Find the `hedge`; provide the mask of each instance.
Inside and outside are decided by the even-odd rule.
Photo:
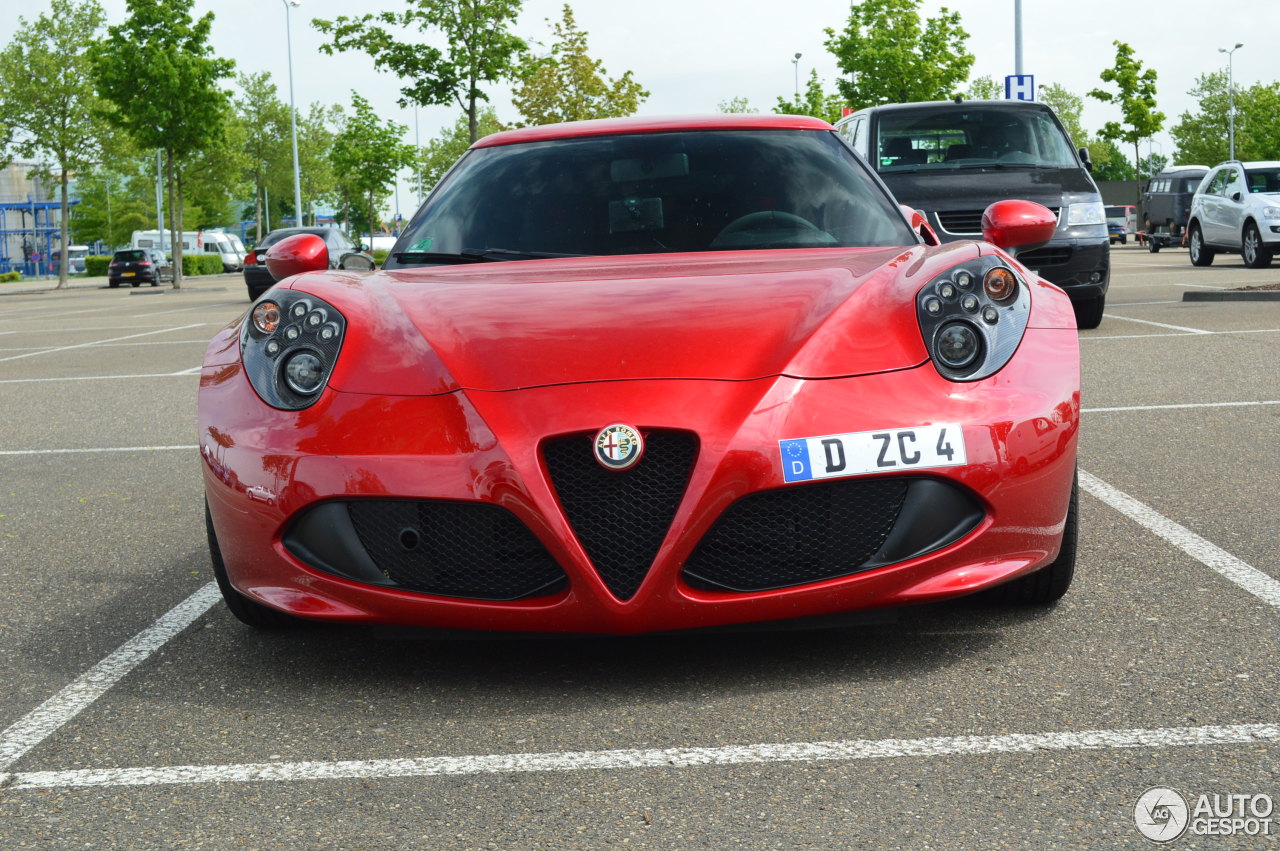
[[[372,252],[371,253],[375,263],[376,267],[381,268],[386,259],[389,254],[389,250],[383,249],[379,249]]]
[[[20,281],[22,278],[22,273],[18,270],[11,270],[4,273],[0,273],[0,283],[4,283]]]
[[[89,256],[85,258],[86,277],[99,277],[108,275],[108,266],[113,256],[108,255],[106,256]]]
[[[184,254],[182,259],[183,276],[218,274],[224,271],[221,256],[214,254]]]

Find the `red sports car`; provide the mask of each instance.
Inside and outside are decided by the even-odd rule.
[[[1071,306],[1065,294],[1018,263],[1013,253],[1048,240],[1056,222],[1045,207],[1013,200],[991,205],[984,220],[985,242],[940,243],[919,215],[898,206],[870,168],[821,120],[790,116],[728,115],[705,118],[604,120],[509,131],[479,140],[435,188],[378,272],[362,275],[330,269],[323,241],[303,234],[274,245],[266,261],[279,282],[213,340],[203,360],[199,424],[211,557],[228,607],[249,625],[280,626],[296,618],[464,629],[593,633],[635,633],[819,616],[944,599],[1003,585],[1012,602],[1047,604],[1064,594],[1072,578],[1077,528],[1075,473],[1079,403],[1078,343]]]

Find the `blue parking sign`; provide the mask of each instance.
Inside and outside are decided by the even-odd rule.
[[[1035,92],[1034,75],[1008,75],[1005,79],[1005,99],[1028,101],[1035,101]]]

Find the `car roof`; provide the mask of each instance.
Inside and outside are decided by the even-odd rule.
[[[808,116],[765,114],[715,114],[690,116],[655,116],[588,120],[530,127],[500,132],[485,137],[472,144],[473,149],[532,142],[609,135],[651,133],[681,131],[766,129],[771,130],[833,130],[833,126],[820,119]]]
[[[1156,177],[1165,176],[1174,176],[1191,172],[1203,174],[1209,171],[1209,167],[1197,165],[1177,166],[1168,166],[1160,172]]]
[[[1011,111],[1018,110],[1049,110],[1048,105],[1040,102],[1009,100],[991,100],[975,99],[958,101],[953,100],[887,104],[865,107],[854,112],[848,117],[873,113],[887,113],[913,111],[928,111],[932,112],[951,111],[968,111],[978,107]]]
[[[1243,161],[1238,163],[1246,169],[1253,168],[1273,168],[1280,167],[1280,161]],[[1232,163],[1225,163],[1222,165],[1227,165]]]

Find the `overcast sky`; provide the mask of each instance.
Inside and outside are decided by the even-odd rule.
[[[797,51],[801,84],[814,67],[830,89],[836,74],[835,60],[823,47],[825,27],[842,28],[847,19],[848,0],[656,0],[628,3],[615,0],[578,0],[572,4],[578,25],[589,33],[590,51],[614,77],[629,69],[652,94],[640,111],[652,115],[713,112],[721,100],[744,96],[756,110],[769,111],[778,96],[792,93]],[[1058,83],[1079,94],[1101,84],[1097,75],[1114,61],[1114,39],[1132,44],[1139,59],[1159,73],[1158,94],[1167,128],[1195,104],[1186,94],[1198,74],[1226,67],[1226,58],[1217,49],[1245,43],[1235,54],[1235,77],[1242,84],[1280,79],[1280,57],[1273,34],[1280,32],[1280,4],[1269,0],[1221,0],[1211,4],[1171,0],[1156,5],[1106,0],[1023,0],[1024,73],[1035,75],[1037,83]],[[318,49],[322,39],[310,19],[403,7],[403,0],[305,0],[291,11],[296,99],[300,107],[314,101],[347,103],[354,87],[386,115],[408,126],[407,141],[414,142],[413,111],[396,106],[399,85],[393,77],[376,72],[362,52],[325,56]],[[285,0],[196,0],[195,12],[214,11],[213,42],[217,53],[235,60],[238,72],[269,72],[288,99]],[[961,0],[945,4],[961,13],[975,60],[972,76],[988,74],[999,80],[1014,72],[1013,0]],[[526,0],[517,33],[529,40],[551,40],[546,18],[560,19],[562,1]],[[19,15],[31,19],[48,8],[48,0],[8,0],[0,11],[0,44],[10,41]],[[437,106],[419,110],[419,133],[423,142],[456,119],[457,108]],[[1084,124],[1091,131],[1119,115],[1118,109],[1086,98]],[[517,119],[506,89],[496,89],[490,94],[501,119]],[[111,24],[122,22],[125,0],[102,0]],[[1172,154],[1174,147],[1166,132],[1157,137],[1156,153]],[[406,215],[414,205],[403,183],[399,202]],[[922,9],[931,16],[944,4],[928,0]]]

